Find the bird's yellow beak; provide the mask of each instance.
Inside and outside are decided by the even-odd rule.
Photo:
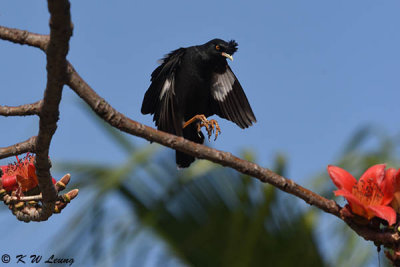
[[[233,61],[233,57],[231,55],[224,52],[222,52],[221,55],[231,60],[232,61]]]

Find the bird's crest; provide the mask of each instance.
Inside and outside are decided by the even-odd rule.
[[[233,51],[232,52],[232,54],[238,50],[237,45],[238,47],[238,43],[234,40],[230,40],[228,43],[229,50]]]

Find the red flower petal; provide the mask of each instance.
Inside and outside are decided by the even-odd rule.
[[[400,191],[400,168],[395,175],[394,180],[394,191]]]
[[[7,176],[3,175],[1,179],[2,185],[3,188],[7,191],[11,191],[15,190],[18,186],[16,178],[16,176]]]
[[[366,182],[370,179],[371,179],[377,183],[381,183],[385,176],[385,170],[386,164],[378,164],[376,165],[375,165],[366,170],[359,180],[359,182],[363,181],[364,180],[368,180],[364,182]]]
[[[7,174],[7,170],[8,166],[0,166],[2,170],[3,174],[1,178],[1,184],[3,188],[7,191],[12,191],[16,189],[18,185],[17,186],[17,181],[15,175],[11,176]]]
[[[397,172],[395,168],[390,168],[386,170],[386,171],[383,179],[379,180],[378,179],[378,184],[383,194],[382,203],[380,204],[384,205],[387,205],[392,201],[394,193],[394,189],[395,177]]]
[[[330,176],[333,182],[336,186],[338,189],[342,189],[346,190],[350,192],[352,191],[352,187],[356,184],[357,181],[350,173],[343,169],[339,167],[331,165],[328,165],[328,173]]]
[[[38,181],[34,164],[35,157],[28,154],[21,160],[17,156],[17,163],[12,164],[5,166],[0,166],[1,170],[3,171],[3,175],[0,180],[0,186],[1,186],[8,191],[20,190],[24,192],[32,189],[38,185]],[[52,179],[53,185],[57,182],[53,177]]]
[[[392,207],[380,205],[378,206],[368,206],[367,208],[375,214],[376,216],[385,220],[388,221],[389,225],[393,225],[396,221],[396,213]]]
[[[31,162],[28,166],[28,177],[32,178],[36,178],[37,180],[36,171],[34,164],[31,164]]]
[[[346,190],[342,189],[340,190],[338,190],[334,191],[336,197],[337,196],[341,196],[345,197],[349,204],[353,213],[357,214],[364,217],[368,218],[367,211],[367,207],[357,198],[350,192]]]

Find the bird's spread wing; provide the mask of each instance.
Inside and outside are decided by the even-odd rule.
[[[235,123],[242,128],[246,128],[252,125],[253,122],[256,122],[256,119],[245,94],[238,80],[228,65],[225,71],[221,73],[214,73],[212,84],[211,92],[212,96],[216,103],[216,114],[231,121]]]
[[[175,76],[185,50],[184,48],[180,48],[165,56],[161,61],[161,65],[154,70],[151,76],[151,84],[144,97],[141,110],[142,114],[155,114],[153,119],[156,123],[158,129],[178,135],[182,135],[182,123],[178,116],[176,108],[175,87]]]

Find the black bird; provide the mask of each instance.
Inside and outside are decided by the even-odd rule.
[[[151,84],[144,96],[141,110],[142,114],[154,114],[153,120],[158,128],[160,130],[180,136],[200,144],[204,143],[204,136],[200,130],[202,126],[206,127],[209,138],[214,129],[217,137],[220,130],[216,120],[209,121],[205,118],[215,114],[236,123],[239,127],[244,128],[251,126],[256,119],[245,94],[238,80],[227,63],[226,59],[234,60],[232,56],[237,50],[237,43],[233,40],[226,42],[220,39],[214,39],[204,44],[175,50],[165,56],[158,67],[151,73]],[[176,150],[176,162],[179,168],[187,167],[194,161],[194,157]]]

